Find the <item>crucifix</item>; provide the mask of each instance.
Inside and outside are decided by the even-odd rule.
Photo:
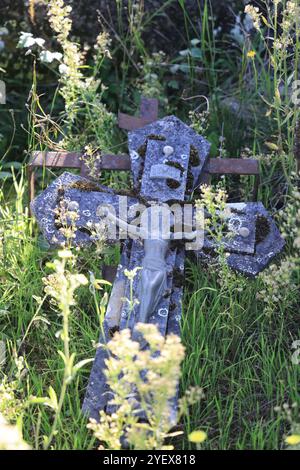
[[[100,334],[99,344],[106,344],[116,331],[129,327],[133,337],[140,341],[141,348],[147,347],[137,333],[134,326],[139,322],[156,324],[163,337],[172,332],[180,336],[181,302],[184,284],[184,263],[186,251],[197,261],[202,260],[209,262],[217,248],[205,229],[205,217],[209,217],[204,208],[201,220],[204,224],[198,224],[197,211],[190,201],[194,192],[203,181],[207,182],[209,174],[223,173],[255,174],[257,162],[252,160],[244,161],[237,159],[209,159],[209,142],[173,115],[157,120],[157,101],[143,100],[141,118],[135,118],[119,113],[119,124],[130,131],[128,137],[129,155],[117,156],[102,155],[97,161],[96,173],[108,167],[116,169],[132,169],[133,192],[127,193],[115,191],[91,179],[88,156],[73,154],[73,159],[66,154],[60,168],[69,164],[81,169],[81,176],[67,172],[63,173],[32,201],[31,208],[45,237],[50,245],[60,246],[66,242],[65,228],[73,227],[73,243],[78,246],[92,245],[99,233],[105,233],[105,237],[110,244],[120,240],[122,246],[120,262],[112,278],[113,284],[111,295]],[[283,249],[284,242],[272,218],[260,202],[227,203],[226,224],[231,235],[221,241],[227,254],[226,261],[231,268],[249,276],[256,276]],[[83,405],[83,409],[90,417],[98,419],[100,409],[112,414],[111,395],[105,379],[105,369],[106,349],[99,347],[97,351]],[[42,164],[52,166],[64,157],[46,154],[34,154],[30,168],[31,197],[33,192],[33,168]],[[176,399],[169,422],[176,423]]]

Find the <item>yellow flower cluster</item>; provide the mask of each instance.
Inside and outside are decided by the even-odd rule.
[[[248,14],[251,18],[253,22],[253,27],[254,25],[255,29],[259,29],[261,24],[261,14],[258,7],[254,7],[253,5],[246,5],[245,9],[245,13]]]
[[[16,381],[9,382],[5,376],[0,385],[0,412],[10,421],[16,421],[21,414],[24,409],[24,405],[23,401],[17,398],[17,391],[18,385]]]
[[[17,358],[15,358],[16,371],[12,380],[9,380],[5,374],[3,377],[0,384],[0,417],[1,415],[10,422],[16,422],[22,415],[25,408],[25,401],[21,397],[21,380],[23,375],[25,371],[24,366],[24,359],[21,355]]]
[[[226,207],[228,197],[225,189],[220,185],[215,187],[207,185],[201,185],[200,189],[201,191],[201,199],[197,200],[195,204],[196,205],[197,213],[201,214],[201,208],[205,210],[208,217],[205,218],[205,225],[204,227],[208,234],[216,243],[219,246],[224,236],[224,230],[226,226],[226,220],[229,214],[228,210]]]
[[[60,226],[59,231],[65,238],[67,245],[71,245],[72,241],[75,237],[77,229],[76,224],[77,219],[78,221],[79,215],[77,209],[72,209],[67,201],[66,202],[64,199],[59,202],[58,206],[54,209],[55,219],[55,223]]]
[[[59,259],[54,260],[54,262],[47,265],[55,270],[55,272],[41,279],[45,286],[44,290],[52,299],[56,306],[57,304],[62,311],[64,305],[72,306],[76,303],[74,298],[75,290],[81,285],[86,285],[88,282],[84,275],[77,273],[71,273],[65,269],[66,263],[70,262],[74,259],[72,254],[69,250],[59,251]]]
[[[111,44],[111,39],[109,35],[106,31],[104,31],[99,33],[97,37],[95,46],[95,50],[104,57],[108,57],[108,58],[112,59],[110,52],[109,47]]]
[[[64,0],[50,0],[48,11],[49,22],[52,28],[57,34],[58,40],[63,50],[63,62],[60,67],[64,80],[68,80],[69,86],[78,87],[83,86],[82,78],[83,78],[80,68],[82,64],[82,54],[80,53],[78,45],[69,40],[69,36],[72,26],[72,22],[70,18],[70,14],[72,10],[71,6],[64,4]]]
[[[266,315],[271,316],[273,312],[277,310],[280,305],[286,305],[294,300],[295,300],[294,295],[298,289],[297,285],[292,280],[292,276],[295,271],[295,264],[293,259],[287,258],[281,262],[279,266],[273,264],[265,271],[260,274],[260,278],[263,283],[263,289],[257,293],[257,299],[263,301],[265,306],[264,311]]]
[[[161,335],[155,325],[147,324],[139,324],[136,328],[143,336],[149,346],[148,350],[141,349],[138,342],[132,340],[130,330],[123,330],[119,333],[116,333],[107,346],[110,355],[106,362],[106,371],[107,381],[113,394],[111,404],[116,405],[116,411],[110,417],[102,411],[99,424],[92,420],[88,426],[99,440],[105,443],[109,449],[121,449],[121,440],[125,430],[126,439],[131,447],[136,450],[143,449],[164,449],[163,442],[169,430],[175,423],[170,423],[171,407],[171,400],[175,396],[180,375],[180,365],[184,357],[184,349],[178,336],[170,335],[165,338]],[[148,423],[141,424],[138,417],[142,413],[146,418]]]

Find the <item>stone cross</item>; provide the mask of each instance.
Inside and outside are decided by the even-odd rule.
[[[103,186],[85,177],[65,172],[32,201],[31,208],[48,243],[57,246],[66,242],[64,225],[74,226],[74,245],[85,246],[95,243],[99,234],[105,232],[108,242],[122,241],[121,259],[117,270],[99,341],[102,345],[108,342],[115,331],[130,328],[134,337],[141,341],[141,347],[146,347],[135,331],[135,324],[141,321],[156,324],[162,336],[171,333],[180,334],[181,304],[184,284],[184,271],[185,247],[195,258],[209,261],[216,247],[203,228],[197,226],[195,209],[188,206],[186,213],[190,215],[189,223],[183,223],[181,230],[175,229],[174,204],[184,212],[189,199],[200,183],[208,163],[209,143],[192,129],[174,116],[170,116],[129,131],[128,144],[134,191],[126,195]],[[232,230],[232,236],[223,240],[224,248],[228,255],[227,262],[230,267],[248,276],[256,276],[285,245],[273,220],[260,202],[245,203],[229,204],[228,225]],[[104,373],[107,351],[100,346],[97,350],[82,409],[91,417],[98,419],[100,409],[110,413],[114,410],[109,402],[112,397],[106,382]],[[176,423],[176,404],[175,399],[170,423]],[[132,280],[125,274],[136,269],[136,274]],[[198,238],[202,241],[200,245],[189,249]],[[63,211],[63,223],[57,216]]]

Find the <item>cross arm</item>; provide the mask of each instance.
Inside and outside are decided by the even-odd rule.
[[[158,118],[158,99],[148,98],[142,97],[140,107],[140,117],[135,116],[131,116],[123,113],[119,111],[118,116],[118,126],[122,129],[131,131],[140,128],[157,120]]]
[[[32,156],[28,165],[29,195],[29,203],[34,199],[34,170],[37,168],[67,168],[80,169],[82,176],[88,176],[87,169],[84,160],[82,152],[52,151],[37,151],[32,153]],[[245,175],[255,175],[255,184],[253,194],[253,199],[257,200],[257,195],[259,180],[259,164],[257,160],[253,159],[227,158],[210,158],[205,167],[203,173],[202,183],[207,183],[212,175],[228,174]],[[125,154],[114,155],[112,154],[103,154],[99,166],[99,170],[124,171],[130,171],[131,167],[130,159],[129,155]]]
[[[209,184],[212,175],[243,175],[254,176],[255,180],[253,190],[253,201],[257,201],[258,190],[260,178],[260,173],[259,162],[255,159],[227,158],[209,158],[204,168],[203,172],[201,176],[201,183],[205,183]]]
[[[62,168],[66,169],[70,168],[75,169],[79,169],[82,176],[88,176],[88,171],[84,160],[84,156],[83,152],[52,151],[37,151],[33,152],[27,168],[28,173],[29,193],[29,203],[33,200],[35,193],[35,168]],[[129,155],[123,154],[117,155],[105,154],[101,156],[101,161],[99,166],[101,170],[123,170],[127,171],[130,170],[130,159]]]

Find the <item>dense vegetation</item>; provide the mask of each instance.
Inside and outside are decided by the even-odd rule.
[[[299,2],[282,0],[251,2],[228,2],[169,0],[163,2],[111,1],[111,15],[95,1],[83,2],[93,26],[83,20],[81,1],[72,13],[69,3],[62,0],[31,0],[25,8],[24,2],[15,2],[15,10],[3,3],[0,27],[0,78],[6,85],[6,104],[0,104],[0,424],[1,432],[0,448],[90,449],[97,446],[96,437],[107,447],[117,448],[121,431],[112,433],[112,426],[137,425],[128,418],[129,408],[122,409],[113,424],[104,414],[100,428],[82,416],[81,406],[97,341],[110,287],[101,282],[101,263],[115,263],[120,253],[100,240],[94,250],[57,252],[49,249],[28,212],[26,165],[32,151],[41,149],[119,152],[126,151],[126,134],[116,128],[117,109],[133,114],[137,111],[141,94],[160,99],[160,115],[174,114],[190,124],[211,142],[211,157],[256,158],[260,164],[261,176],[259,198],[273,215],[286,239],[286,250],[269,269],[253,280],[230,271],[224,266],[200,266],[187,261],[183,307],[182,336],[185,354],[176,341],[164,345],[168,383],[175,385],[181,363],[182,414],[176,430],[183,432],[167,438],[175,448],[236,449],[279,449],[300,444],[299,390],[300,366],[298,362],[299,332],[299,299],[300,201],[299,184],[300,134],[297,125],[299,114]],[[131,442],[134,448],[161,448],[167,430],[163,408],[173,389],[158,383],[153,396],[165,397],[155,408],[151,431],[161,429],[154,440],[142,429]],[[211,190],[213,195],[227,194],[229,201],[252,200],[253,177],[226,177]],[[116,188],[130,186],[129,175],[102,173],[101,182]],[[38,190],[44,188],[58,172],[42,170],[37,173]],[[123,352],[131,349],[130,339],[125,336],[115,338]],[[148,358],[143,356],[140,360],[149,367]],[[122,398],[122,389],[116,385],[116,391]]]

